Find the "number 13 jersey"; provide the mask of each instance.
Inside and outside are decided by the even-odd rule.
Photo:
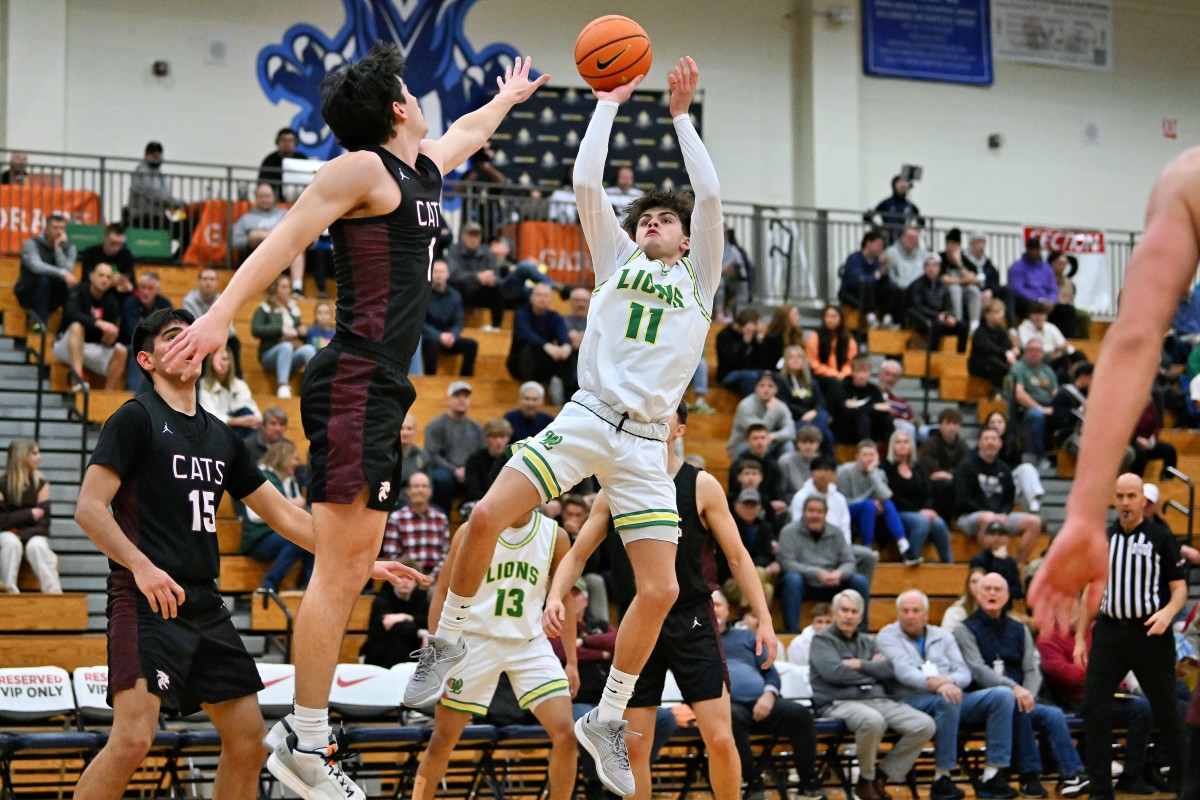
[[[558,530],[556,522],[535,511],[527,525],[505,529],[499,536],[491,563],[471,608],[465,630],[479,636],[527,641],[544,636],[541,621],[551,577],[550,572]]]

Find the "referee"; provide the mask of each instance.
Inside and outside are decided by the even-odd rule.
[[[1108,579],[1093,632],[1089,661],[1086,632],[1091,622],[1087,603],[1082,603],[1074,656],[1076,663],[1087,668],[1082,710],[1087,747],[1087,766],[1093,800],[1112,799],[1111,761],[1113,693],[1131,669],[1150,704],[1160,734],[1159,741],[1170,769],[1170,781],[1176,791],[1180,780],[1185,731],[1175,695],[1175,644],[1170,624],[1186,602],[1186,582],[1175,557],[1176,549],[1169,531],[1144,519],[1145,502],[1142,479],[1130,472],[1117,477],[1115,492],[1117,519],[1108,529]],[[1122,776],[1131,786],[1117,785],[1121,791],[1141,782],[1141,776]]]

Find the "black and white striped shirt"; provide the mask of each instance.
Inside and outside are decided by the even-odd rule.
[[[1169,582],[1185,579],[1175,559],[1175,549],[1169,533],[1157,525],[1147,525],[1145,521],[1127,533],[1117,520],[1107,530],[1109,541],[1109,559],[1108,582],[1102,601],[1100,610],[1103,615],[1120,620],[1144,619],[1165,606],[1169,599]]]

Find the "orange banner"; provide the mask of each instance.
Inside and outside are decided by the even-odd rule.
[[[228,250],[228,238],[231,231],[231,224],[248,211],[252,205],[249,201],[243,200],[234,201],[231,214],[228,208],[230,202],[222,200],[209,200],[195,205],[192,210],[197,219],[192,238],[184,257],[184,263],[219,266],[224,266],[227,260]]]
[[[576,225],[567,225],[550,222],[522,222],[508,227],[504,232],[514,240],[514,258],[518,260],[529,259],[546,266],[548,275],[554,280],[567,285],[589,285],[593,278],[589,257],[585,249],[580,227]]]
[[[99,197],[95,192],[47,187],[30,187],[10,185],[0,185],[0,251],[6,254],[18,254],[21,246],[27,239],[40,234],[50,216],[60,214],[66,217],[70,223],[95,224],[101,222]]]

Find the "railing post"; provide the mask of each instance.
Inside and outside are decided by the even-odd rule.
[[[817,274],[818,278],[816,288],[819,298],[823,302],[829,300],[831,296],[829,281],[830,266],[829,261],[830,254],[829,229],[829,212],[825,209],[818,209],[815,230],[814,257],[817,264]]]
[[[233,269],[233,250],[231,242],[231,236],[234,222],[232,218],[235,193],[233,179],[233,166],[226,166],[226,183],[225,198],[226,204],[226,226],[224,235],[225,251],[225,268]],[[194,230],[193,235],[197,234]]]
[[[99,171],[97,187],[97,192],[99,199],[99,204],[101,219],[97,220],[101,224],[106,224],[105,214],[106,206],[105,200],[106,194],[104,189],[107,175],[106,162],[106,158],[102,156],[99,159]]]

